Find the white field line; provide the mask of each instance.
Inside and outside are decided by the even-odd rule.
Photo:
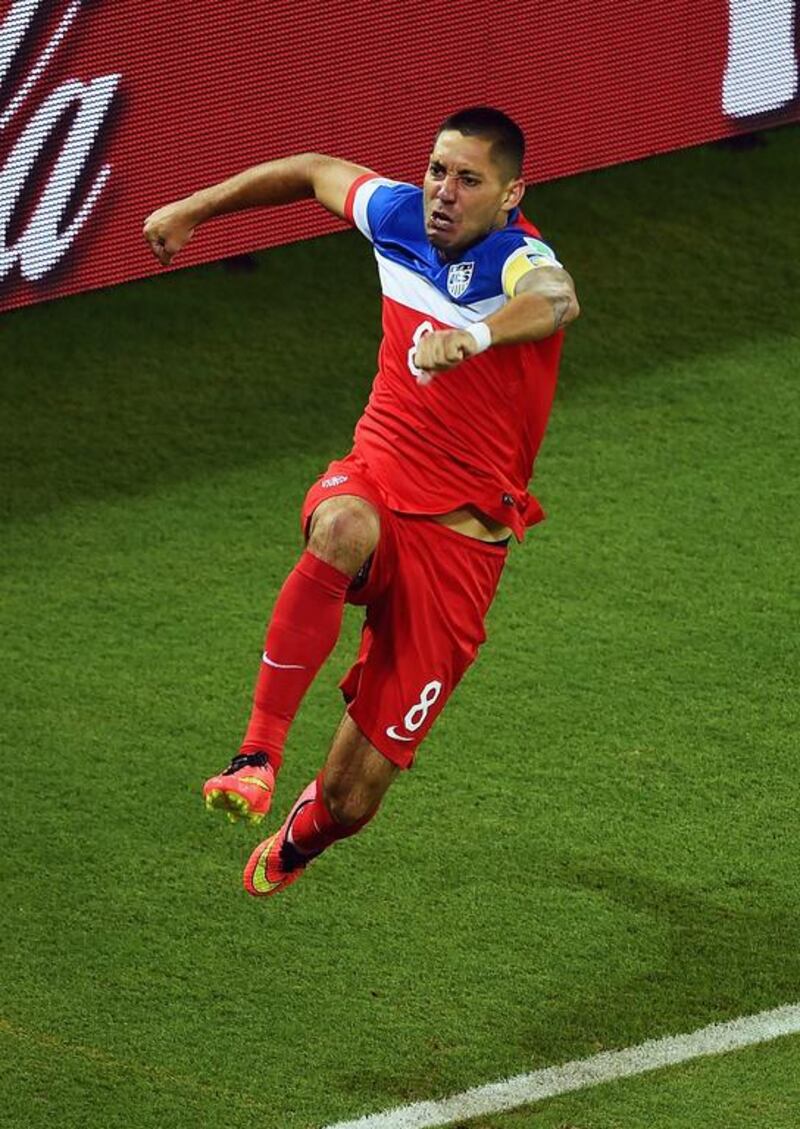
[[[476,1117],[513,1109],[559,1095],[618,1079],[633,1076],[706,1056],[721,1054],[800,1032],[800,1007],[798,1003],[702,1028],[692,1033],[651,1040],[630,1048],[600,1054],[470,1089],[439,1100],[419,1102],[327,1126],[326,1129],[429,1129]]]

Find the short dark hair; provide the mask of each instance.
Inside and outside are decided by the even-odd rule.
[[[444,130],[455,130],[467,136],[475,136],[491,141],[491,155],[495,163],[504,163],[515,178],[521,176],[525,150],[525,137],[519,125],[503,112],[495,108],[486,106],[476,106],[463,109],[448,116],[437,131],[437,138]]]

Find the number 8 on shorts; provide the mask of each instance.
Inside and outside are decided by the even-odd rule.
[[[432,680],[426,684],[421,693],[419,701],[409,709],[404,718],[404,724],[406,729],[411,732],[418,730],[424,723],[431,708],[441,695],[442,683],[437,680]]]

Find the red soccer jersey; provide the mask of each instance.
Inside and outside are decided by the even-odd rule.
[[[425,234],[422,189],[368,174],[357,179],[347,196],[346,216],[373,243],[383,294],[383,335],[372,393],[355,431],[354,447],[384,492],[390,508],[402,513],[441,514],[469,504],[511,529],[520,541],[526,528],[545,516],[537,500],[526,491],[545,430],[555,391],[563,332],[537,342],[493,347],[420,385],[412,362],[417,341],[427,331],[452,328],[466,329],[503,307],[522,273],[539,265],[559,265],[551,248],[540,239],[538,230],[516,210],[505,227],[466,249],[459,263],[444,262]]]

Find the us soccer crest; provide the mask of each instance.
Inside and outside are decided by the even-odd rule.
[[[473,274],[474,266],[474,262],[461,262],[450,266],[447,278],[447,289],[451,296],[456,299],[462,296],[468,288]]]

